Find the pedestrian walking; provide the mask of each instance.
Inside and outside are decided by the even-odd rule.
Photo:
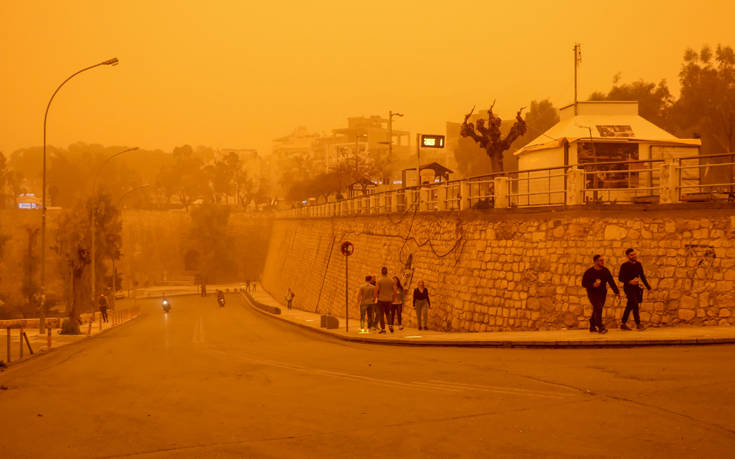
[[[393,280],[388,275],[387,267],[381,267],[381,276],[377,281],[374,295],[377,302],[376,312],[377,314],[376,322],[380,322],[380,334],[385,334],[385,319],[386,312],[390,309],[394,299],[395,291]],[[389,325],[390,332],[394,332],[392,325]]]
[[[416,311],[417,321],[419,330],[428,330],[428,310],[430,307],[430,302],[428,289],[425,288],[424,280],[419,280],[416,288],[413,293],[413,306]]]
[[[644,273],[642,265],[637,259],[637,252],[632,248],[628,248],[625,253],[629,260],[621,265],[619,273],[619,280],[623,285],[623,289],[627,298],[627,303],[621,321],[621,329],[627,331],[631,330],[626,323],[630,313],[632,312],[638,330],[643,330],[646,328],[640,324],[639,306],[643,298],[643,287],[651,290]]]
[[[598,332],[603,334],[608,332],[602,322],[602,315],[607,293],[607,284],[620,298],[620,292],[610,272],[604,265],[604,259],[598,254],[593,256],[594,265],[584,273],[582,280],[582,285],[587,291],[588,298],[592,306],[593,310],[590,319],[590,332]]]
[[[376,331],[377,329],[377,325],[376,321],[377,315],[377,300],[375,299],[373,293],[372,298],[372,302],[368,306],[368,312],[367,310],[368,318],[368,329]],[[370,275],[370,281],[369,281],[372,286],[374,291],[376,284],[377,280],[377,276],[373,275]]]
[[[101,294],[99,298],[99,311],[100,311],[103,322],[106,323],[108,322],[108,317],[107,313],[108,307],[108,301],[105,295]]]
[[[245,290],[249,295],[251,287],[251,283],[250,280],[246,280],[246,286]]]
[[[402,285],[399,278],[395,275],[393,278],[396,295],[391,308],[391,315],[390,322],[392,326],[394,322],[394,318],[400,330],[403,330],[402,319],[402,313],[404,301],[405,294],[405,290]]]
[[[287,309],[290,310],[292,309],[293,301],[295,295],[292,291],[291,288],[288,288],[288,291],[285,297],[285,299],[287,303]]]
[[[372,307],[374,303],[374,294],[375,286],[371,283],[372,277],[371,275],[365,276],[365,283],[358,290],[357,301],[360,312],[360,333],[367,333],[370,327],[370,318],[369,311]]]

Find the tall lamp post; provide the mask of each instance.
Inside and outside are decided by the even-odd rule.
[[[111,160],[125,153],[138,150],[138,147],[132,147],[114,154],[105,159],[97,169],[94,175],[95,178],[92,191],[93,193],[93,208],[91,214],[91,288],[93,301],[97,301],[96,288],[96,227],[97,205],[95,201],[98,195],[97,188],[97,181],[104,166]]]
[[[64,80],[54,91],[47,105],[44,116],[43,127],[43,163],[42,192],[42,211],[41,234],[41,298],[39,327],[41,332],[45,332],[45,317],[46,313],[45,308],[45,300],[46,286],[45,282],[46,264],[46,216],[47,212],[46,201],[46,178],[47,172],[46,135],[47,117],[51,104],[59,90],[70,80],[77,75],[88,70],[101,66],[108,65],[113,66],[119,63],[118,58],[113,58],[82,69],[74,73]]]
[[[389,135],[388,143],[389,151],[389,159],[392,160],[392,123],[393,117],[403,117],[404,115],[400,113],[389,111],[388,125]]]

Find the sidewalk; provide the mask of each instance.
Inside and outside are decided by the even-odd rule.
[[[267,313],[263,308],[257,307],[249,300],[247,295],[242,296],[244,302],[257,311],[274,318],[312,331],[347,341],[366,343],[398,345],[468,347],[517,347],[550,348],[622,347],[674,345],[735,344],[735,327],[688,327],[650,328],[643,331],[624,331],[612,328],[607,334],[591,333],[587,330],[520,331],[514,332],[446,332],[408,328],[400,331],[395,327],[395,333],[378,334],[374,332],[362,335],[359,331],[359,319],[349,319],[349,332],[345,331],[344,318],[339,318],[340,326],[337,330],[320,328],[321,314],[294,309],[289,311],[269,295],[259,284],[256,293],[250,296],[257,302],[270,307],[280,308],[280,314]],[[412,308],[404,308],[404,313],[413,313]]]
[[[108,314],[109,321],[105,323],[101,322],[99,313],[94,314],[94,320],[89,320],[92,314],[82,314],[81,335],[59,335],[59,320],[53,319],[49,320],[50,325],[47,329],[47,333],[40,334],[38,326],[22,328],[28,340],[28,344],[23,339],[21,351],[21,341],[20,328],[14,324],[18,320],[0,321],[0,360],[10,365],[26,360],[32,356],[45,353],[52,349],[58,348],[94,336],[125,323],[139,316],[139,307],[122,300],[118,300],[119,304],[117,310],[111,310]],[[10,356],[8,356],[8,332],[10,336]],[[12,324],[13,328],[6,328],[5,323]],[[49,346],[49,329],[50,331],[51,346]],[[33,354],[28,349],[29,343]]]

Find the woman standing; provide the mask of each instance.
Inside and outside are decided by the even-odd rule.
[[[396,276],[393,277],[396,294],[393,301],[392,308],[392,316],[396,318],[399,330],[403,330],[402,319],[402,312],[404,301],[405,294],[405,290],[402,285],[399,278]],[[391,319],[391,325],[393,322]]]
[[[425,287],[423,280],[419,280],[416,288],[413,293],[413,306],[416,311],[418,327],[419,330],[428,330],[428,310],[430,307],[430,301],[428,291]]]

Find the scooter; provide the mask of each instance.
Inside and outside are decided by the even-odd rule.
[[[225,299],[224,294],[220,293],[218,295],[217,301],[220,307],[224,307],[225,305]]]
[[[163,299],[161,305],[163,310],[165,314],[168,314],[169,313],[171,309],[171,305],[167,299]]]

